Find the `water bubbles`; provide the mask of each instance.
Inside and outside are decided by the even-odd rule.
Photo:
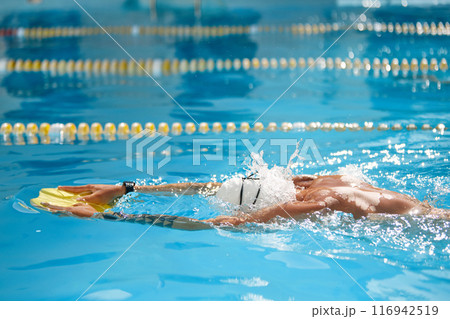
[[[325,216],[319,214],[315,214],[309,218],[298,221],[298,227],[303,228],[312,234],[320,243],[325,250],[332,251],[342,259],[354,255],[370,255],[383,260],[385,263],[399,265],[406,268],[415,266],[417,262],[421,262],[430,268],[444,262],[449,262],[450,258],[448,241],[450,225],[450,221],[426,216],[392,215],[380,215],[354,220],[349,214],[339,213]],[[293,239],[302,237],[304,241],[309,239],[300,230]],[[316,246],[308,253],[315,254],[322,253],[320,248]]]

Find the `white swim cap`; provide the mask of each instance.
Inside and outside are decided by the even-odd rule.
[[[260,188],[260,181],[256,179],[249,179],[238,177],[234,177],[224,182],[216,194],[216,197],[225,202],[230,203],[236,205],[255,205],[259,198]]]

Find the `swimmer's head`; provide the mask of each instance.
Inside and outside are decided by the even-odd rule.
[[[222,184],[217,193],[216,192],[216,197],[225,202],[235,205],[254,205],[258,199],[260,188],[260,184],[259,180],[255,179],[250,179],[238,177],[233,177]]]

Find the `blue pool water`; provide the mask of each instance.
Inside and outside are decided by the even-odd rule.
[[[450,296],[450,220],[416,216],[394,216],[355,220],[348,214],[313,215],[297,222],[282,221],[269,225],[247,225],[234,230],[217,229],[192,232],[153,227],[100,279],[96,280],[148,227],[142,225],[62,217],[25,207],[41,188],[90,183],[117,183],[124,180],[137,180],[144,185],[166,182],[222,180],[237,173],[244,173],[245,165],[229,166],[227,158],[192,165],[193,138],[236,138],[237,164],[243,163],[251,155],[240,139],[248,139],[253,145],[262,139],[268,139],[261,149],[268,165],[280,165],[279,147],[270,144],[270,139],[314,139],[324,163],[305,161],[294,169],[295,173],[316,174],[348,174],[365,179],[377,186],[408,194],[442,208],[450,209],[449,166],[450,143],[448,131],[392,131],[318,132],[213,133],[176,136],[171,139],[172,159],[152,177],[126,165],[125,140],[42,145],[0,145],[1,178],[0,191],[0,300],[77,300],[134,300],[371,300],[448,300]],[[432,77],[355,75],[352,71],[314,69],[304,75],[259,121],[268,122],[366,122],[394,124],[449,124],[450,73],[438,72]],[[148,77],[92,77],[54,76],[42,73],[1,73],[0,122],[18,123],[119,122],[190,122],[190,118]],[[157,81],[199,122],[252,122],[301,74],[303,70],[244,70],[240,71],[193,73],[157,77]],[[213,38],[178,38],[118,35],[117,40],[135,58],[190,58],[317,57],[342,33],[331,33],[297,36],[288,33],[239,35]],[[259,25],[332,22],[349,23],[365,10],[360,1],[315,1],[314,6],[290,1],[284,4],[228,1],[206,3],[201,22],[207,25]],[[424,58],[449,59],[449,37],[393,34],[350,30],[323,56],[347,58]],[[18,59],[129,59],[107,35],[33,40],[0,36],[0,57]],[[95,5],[79,1],[102,25],[190,25],[194,23],[193,8],[185,4],[161,1],[157,21],[151,21],[146,1],[97,1]],[[91,19],[71,1],[46,1],[41,5],[18,4],[8,0],[1,3],[0,28],[43,26],[95,26]],[[180,198],[172,207],[173,198],[147,195],[129,195],[119,203],[127,211],[179,215],[203,219],[219,215],[222,211],[210,200],[201,196]],[[365,13],[367,21],[390,22],[447,21],[450,11],[449,3],[400,6],[401,1],[385,3]],[[230,142],[225,140],[225,156]]]

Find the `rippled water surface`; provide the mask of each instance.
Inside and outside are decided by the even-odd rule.
[[[450,209],[449,164],[450,143],[448,131],[393,131],[323,132],[310,132],[184,135],[171,139],[172,155],[170,162],[152,177],[126,166],[126,149],[124,140],[44,145],[0,145],[1,178],[0,191],[0,300],[75,300],[81,296],[82,300],[379,300],[448,300],[450,296],[450,223],[448,219],[423,216],[379,216],[355,220],[349,214],[313,214],[296,222],[280,219],[268,225],[247,225],[232,229],[217,229],[192,232],[153,227],[86,293],[82,294],[146,229],[144,225],[60,217],[29,207],[30,199],[37,196],[39,189],[63,184],[116,183],[125,180],[136,180],[144,185],[187,181],[221,181],[236,174],[244,174],[250,152],[245,146],[263,140],[264,159],[270,166],[283,164],[279,147],[270,142],[275,139],[301,140],[300,147],[312,139],[320,154],[321,161],[306,159],[295,166],[294,173],[311,174],[348,174],[365,180],[377,186],[404,193],[445,209]],[[314,70],[307,73],[260,120],[266,124],[271,121],[387,123],[449,125],[450,90],[448,73],[437,72],[434,76],[377,76],[342,70]],[[150,79],[139,77],[75,77],[16,73],[0,74],[0,117],[3,122],[115,122],[187,122],[192,120]],[[159,83],[199,122],[253,121],[301,74],[301,70],[242,70],[238,71],[170,75],[158,78]],[[208,58],[318,56],[340,35],[328,33],[308,36],[261,34],[207,39],[117,36],[118,41],[138,58]],[[447,37],[367,33],[351,30],[325,55],[330,57],[389,58],[449,58]],[[328,1],[316,1],[317,5],[305,7],[292,1],[283,8],[268,4],[252,8],[230,2],[229,7],[210,11],[204,18],[206,23],[233,24],[261,24],[349,20],[366,9],[361,7],[329,5]],[[128,57],[109,39],[100,36],[30,41],[0,37],[0,54],[9,58],[121,59]],[[173,204],[174,197],[131,194],[121,199],[117,208],[132,213],[161,213],[208,219],[224,212],[212,198],[184,196]],[[0,25],[12,27],[31,25],[93,25],[76,6],[39,10],[8,5],[0,14]],[[447,21],[450,7],[446,4],[427,8],[386,6],[366,12],[369,21]],[[120,24],[127,25],[148,23],[147,9],[109,0],[110,14],[86,3],[102,24]],[[223,138],[225,159],[193,164],[193,138]],[[174,13],[165,6],[159,19],[166,24],[192,24],[191,9],[180,8]],[[236,166],[229,165],[230,137],[236,140]],[[204,154],[215,154],[214,146],[205,146]],[[295,143],[289,145],[286,154],[293,154]],[[163,159],[161,154],[155,154],[155,160]]]

